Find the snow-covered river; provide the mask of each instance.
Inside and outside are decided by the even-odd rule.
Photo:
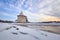
[[[16,25],[5,23],[0,23],[0,40],[60,40],[60,35],[58,34],[48,32],[40,30],[33,29],[28,27],[24,27]]]

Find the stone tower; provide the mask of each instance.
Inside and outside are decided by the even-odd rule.
[[[22,12],[18,15],[17,16],[17,22],[20,23],[27,23],[28,21],[27,16],[23,15],[23,12]]]

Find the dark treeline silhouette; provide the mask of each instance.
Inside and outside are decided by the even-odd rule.
[[[41,22],[44,23],[60,23],[60,21],[49,21],[47,22]]]
[[[13,21],[1,20],[0,18],[0,22],[5,23],[13,23]]]

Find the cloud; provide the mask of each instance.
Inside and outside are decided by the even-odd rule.
[[[11,14],[4,12],[0,12],[0,19],[12,21],[16,20],[16,15]]]
[[[3,3],[0,2],[0,7]]]
[[[58,17],[46,15],[44,14],[35,14],[28,11],[24,11],[23,14],[27,16],[28,20],[31,22],[36,22],[47,21],[60,21],[60,19]]]
[[[42,4],[41,2],[39,6],[40,8],[40,9],[38,13],[46,15],[59,17],[60,13],[60,1],[58,0],[46,0],[42,2]]]
[[[37,14],[31,13],[32,12],[26,11],[24,9],[23,14],[27,16],[28,20],[31,22],[38,22],[38,19],[41,19],[38,17],[41,17]]]
[[[7,10],[12,13],[13,12],[18,12],[16,15],[13,15],[15,16],[20,12],[23,11],[24,13],[24,15],[28,16],[28,18],[31,22],[31,20],[34,21],[43,21],[47,19],[44,17],[48,17],[48,20],[50,18],[51,20],[51,18],[55,19],[55,18],[58,19],[60,18],[60,0],[37,0],[39,1],[35,0],[7,0],[9,1],[4,0],[7,2],[3,4],[5,5],[2,7],[6,10]],[[3,15],[8,16],[13,16],[12,14],[7,13],[3,13]],[[54,18],[53,18],[53,17],[54,17]]]
[[[12,16],[9,14],[4,12],[0,12],[0,15],[8,16]]]
[[[4,12],[0,12],[0,15],[9,17],[13,17],[11,16],[15,17],[15,15]]]
[[[50,21],[60,21],[60,19],[58,17],[52,16],[46,16],[42,19],[45,19],[42,21],[47,21],[45,20]]]
[[[31,21],[31,20],[36,22],[36,21],[43,21],[47,19],[51,19],[52,18],[52,19],[59,19],[59,16],[60,14],[59,14],[60,12],[59,10],[60,10],[60,6],[59,6],[60,5],[60,1],[59,0],[42,0],[42,1],[41,0],[38,0],[38,2],[36,2],[37,0],[34,1],[34,0],[33,1],[28,0],[27,2],[25,2],[26,4],[22,4],[25,5],[29,7],[27,7],[28,9],[27,10],[24,10],[25,15],[28,16],[29,20]],[[48,18],[45,18],[48,17]],[[28,5],[29,5],[29,6]],[[25,6],[24,7],[25,7]]]

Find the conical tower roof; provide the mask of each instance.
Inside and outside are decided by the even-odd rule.
[[[22,11],[21,11],[19,15],[18,14],[18,18],[20,16],[25,16]]]
[[[23,12],[21,11],[20,15],[23,15]]]

